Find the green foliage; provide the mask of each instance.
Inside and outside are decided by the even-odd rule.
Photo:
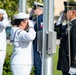
[[[8,15],[8,16],[12,18],[13,16],[13,14],[15,14],[19,12],[19,0],[0,0],[0,8],[5,9]],[[33,7],[33,2],[36,0],[25,0],[27,1],[26,6],[29,7]],[[42,2],[42,0],[37,0],[37,2]],[[28,9],[27,7],[26,9]]]
[[[10,58],[12,51],[12,45],[11,44],[7,44],[7,52],[5,61],[3,69],[3,75],[12,75],[10,67]]]
[[[76,1],[74,0],[68,0],[68,2],[76,3]]]
[[[27,5],[30,7],[32,7],[34,2],[34,0],[27,0]]]
[[[11,55],[7,54],[4,65],[3,70],[3,75],[12,75],[10,67],[10,56]]]
[[[36,2],[36,1],[36,0],[31,0],[27,0],[27,5],[30,7],[32,7],[34,2]],[[38,1],[37,2],[43,3],[42,2],[42,0],[37,0]]]
[[[19,4],[18,0],[0,0],[0,8],[5,9],[8,15],[8,16],[12,17],[13,15],[14,14],[18,12],[18,2]]]

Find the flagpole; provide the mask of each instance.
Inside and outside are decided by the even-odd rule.
[[[19,12],[25,12],[26,14],[26,0],[19,0]]]
[[[44,0],[44,7],[43,20],[43,41],[42,54],[42,75],[53,75],[53,54],[55,53],[56,49],[56,33],[53,31],[54,27],[54,0]]]

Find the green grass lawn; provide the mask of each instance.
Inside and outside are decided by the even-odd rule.
[[[58,53],[58,47],[57,45],[56,53],[54,55],[54,60],[53,67],[54,65],[53,70],[53,75],[61,75],[61,71],[59,71],[56,69],[57,67]],[[8,44],[7,47],[7,53],[10,55],[12,52],[12,45]],[[31,75],[35,75],[33,73],[33,71]]]
[[[12,53],[12,45],[11,44],[7,44],[7,53],[10,54]]]
[[[56,75],[62,75],[61,72],[62,71],[57,70],[57,66],[58,56],[58,47],[57,45],[56,53],[54,55],[54,61],[53,65],[54,67],[53,74]]]

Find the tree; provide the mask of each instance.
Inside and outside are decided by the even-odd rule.
[[[5,9],[8,15],[8,16],[12,17],[13,15],[14,14],[18,12],[18,2],[19,4],[18,0],[0,0],[0,7],[1,9]]]
[[[27,5],[30,7],[32,7],[34,2],[36,2],[36,1],[40,3],[44,2],[41,0],[27,0]]]
[[[0,0],[0,8],[5,9],[9,17],[13,17],[13,14],[15,14],[19,12],[19,0]],[[35,0],[25,0],[28,2],[26,4],[27,6],[32,8],[33,6],[33,4]],[[42,0],[37,0],[37,2],[42,2]]]
[[[69,2],[76,3],[76,1],[74,0],[68,0]]]

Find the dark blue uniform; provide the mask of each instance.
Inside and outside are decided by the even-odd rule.
[[[33,40],[34,52],[34,61],[35,71],[35,75],[41,75],[41,69],[42,63],[41,59],[40,54],[37,50],[37,36],[39,35],[35,34],[37,35],[34,41]],[[39,15],[34,21],[35,21],[35,25],[34,28],[36,32],[37,34],[38,32],[39,31],[43,29],[43,26],[40,24],[43,23],[43,14]]]

